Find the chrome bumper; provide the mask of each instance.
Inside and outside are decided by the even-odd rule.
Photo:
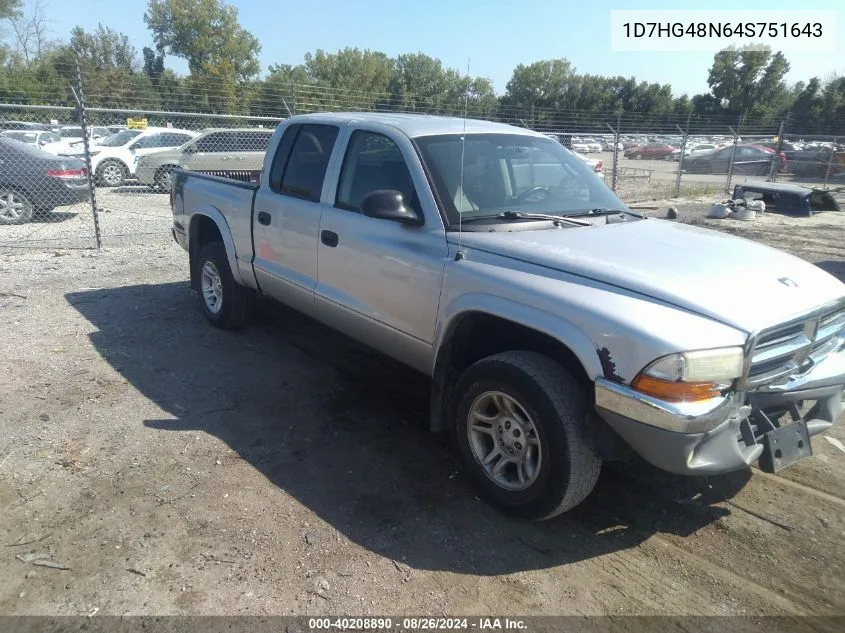
[[[730,394],[695,403],[670,403],[643,394],[629,387],[601,378],[597,379],[595,389],[595,404],[597,412],[632,448],[648,461],[665,470],[686,474],[714,474],[746,467],[761,456],[762,448],[759,444],[743,442],[741,424],[756,410],[786,408],[800,401],[817,401],[804,419],[810,436],[829,428],[843,411],[842,394],[845,384],[845,345],[840,344],[839,348],[801,375],[788,377],[783,381],[763,386],[753,391]]]

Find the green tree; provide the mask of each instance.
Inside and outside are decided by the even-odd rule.
[[[14,17],[20,14],[22,6],[22,0],[0,0],[0,19],[6,19]]]
[[[155,80],[162,76],[164,72],[164,55],[161,53],[157,53],[152,49],[148,47],[144,47],[142,51],[143,59],[143,70],[151,79]]]
[[[186,59],[192,75],[217,78],[245,80],[254,77],[260,70],[258,59],[261,47],[257,39],[239,23],[237,8],[220,0],[150,0],[143,19],[151,32],[158,51]]]
[[[727,113],[745,118],[749,116],[777,116],[788,110],[790,103],[790,93],[784,81],[784,77],[791,67],[781,51],[773,54],[770,50],[737,49],[732,47],[716,53],[708,77],[708,83],[713,97]]]

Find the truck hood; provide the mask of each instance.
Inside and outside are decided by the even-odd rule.
[[[461,240],[464,246],[599,281],[664,301],[746,331],[782,322],[845,296],[845,285],[818,267],[771,247],[716,231],[657,219],[596,225],[590,227],[511,232],[464,232]],[[449,233],[449,241],[457,243],[457,233]]]

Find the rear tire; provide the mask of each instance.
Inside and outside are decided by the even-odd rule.
[[[5,187],[0,187],[0,225],[17,225],[29,222],[32,218],[34,207],[27,195],[16,189]]]
[[[201,309],[209,321],[216,326],[225,329],[235,329],[243,327],[248,321],[253,311],[255,298],[254,291],[237,284],[233,277],[224,245],[220,242],[211,242],[202,247],[195,263],[199,280],[199,301]]]
[[[465,371],[456,384],[453,412],[458,445],[469,475],[485,498],[509,513],[533,520],[549,519],[576,506],[587,497],[594,487],[600,473],[601,461],[587,433],[588,398],[574,378],[556,362],[538,353],[526,351],[510,351],[480,360]]]
[[[171,188],[171,177],[174,166],[163,166],[156,171],[155,178],[155,187],[162,191],[169,192]]]

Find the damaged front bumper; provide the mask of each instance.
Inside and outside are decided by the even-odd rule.
[[[602,378],[596,380],[595,396],[597,412],[640,456],[659,468],[678,474],[707,475],[743,469],[760,459],[760,468],[773,472],[811,454],[809,438],[829,428],[843,411],[842,396],[845,387],[845,340],[838,348],[803,374],[747,392],[733,393],[700,402],[666,402],[645,395],[627,386]],[[803,416],[800,412],[803,404],[814,403]],[[791,420],[785,423],[778,422],[787,415]]]

